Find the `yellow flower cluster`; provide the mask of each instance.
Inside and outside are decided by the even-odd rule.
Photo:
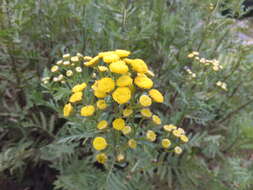
[[[96,131],[96,136],[93,136],[92,145],[96,153],[95,159],[100,163],[105,164],[114,154],[110,153],[114,148],[117,153],[115,160],[122,162],[125,158],[124,152],[128,147],[133,150],[146,145],[139,139],[144,139],[149,143],[153,143],[159,147],[163,147],[167,151],[173,151],[177,154],[181,153],[182,149],[179,145],[180,142],[187,142],[188,140],[183,129],[175,127],[169,130],[174,137],[170,137],[168,127],[162,127],[162,119],[156,114],[151,112],[151,105],[164,102],[164,95],[158,90],[150,76],[154,78],[154,73],[150,70],[145,62],[141,59],[137,59],[129,58],[131,52],[124,50],[117,50],[113,51],[101,52],[97,55],[93,57],[78,55],[72,57],[68,54],[63,55],[63,59],[56,66],[50,70],[54,73],[59,72],[61,64],[65,66],[64,62],[68,61],[67,66],[74,64],[75,65],[79,64],[77,69],[67,70],[66,78],[75,72],[83,72],[87,70],[92,71],[92,76],[87,80],[84,83],[79,76],[78,81],[79,83],[73,86],[68,101],[63,109],[63,117],[78,117],[88,121],[96,122],[94,128]],[[178,139],[181,141],[175,144],[173,141]],[[73,78],[69,78],[67,82],[75,80]],[[141,122],[137,122],[136,118],[141,118]]]

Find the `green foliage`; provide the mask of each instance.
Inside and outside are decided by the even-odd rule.
[[[240,2],[235,0],[226,4],[218,0],[176,0],[172,1],[158,0],[119,1],[105,0],[56,0],[52,1],[20,0],[2,0],[0,12],[0,80],[0,111],[0,175],[10,179],[20,184],[34,186],[33,182],[30,178],[30,167],[35,168],[45,162],[51,169],[57,171],[53,189],[117,189],[187,189],[248,190],[253,188],[252,180],[253,176],[252,155],[253,143],[252,98],[252,46],[243,45],[237,34],[244,30],[235,25],[235,20],[220,16],[220,10],[230,8],[241,15]],[[153,107],[166,123],[173,123],[185,129],[192,138],[185,148],[186,153],[179,157],[169,154],[145,151],[127,155],[133,162],[111,165],[111,170],[106,170],[95,162],[87,146],[94,131],[87,131],[83,126],[64,119],[58,114],[62,109],[60,100],[66,96],[66,90],[56,87],[51,93],[57,94],[53,98],[40,83],[44,67],[51,67],[64,52],[81,53],[92,56],[100,51],[118,48],[132,50],[134,56],[143,58],[150,65],[157,77],[157,84],[166,96],[164,105]],[[193,51],[200,51],[200,56],[209,59],[217,59],[224,68],[218,73],[186,57]],[[228,91],[224,91],[216,86],[217,81],[226,82]],[[196,78],[191,78],[184,68],[188,67],[196,74]],[[210,3],[214,4],[214,10],[209,10]]]

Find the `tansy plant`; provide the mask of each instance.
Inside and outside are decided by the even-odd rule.
[[[114,51],[102,52],[93,57],[84,56],[79,53],[75,56],[70,56],[70,54],[66,54],[51,68],[52,78],[48,77],[43,79],[44,84],[62,84],[71,91],[68,99],[62,110],[63,116],[70,119],[77,118],[79,122],[85,123],[87,128],[92,128],[95,132],[91,139],[91,145],[97,162],[104,164],[110,161],[116,161],[121,162],[128,159],[126,152],[142,151],[147,147],[157,150],[161,149],[166,152],[173,152],[176,154],[181,154],[183,144],[188,142],[188,138],[182,128],[179,128],[172,124],[164,124],[158,115],[151,111],[152,104],[163,103],[164,97],[152,80],[154,74],[142,59],[128,58],[131,53],[125,50],[116,50]],[[84,80],[83,73],[91,75]]]

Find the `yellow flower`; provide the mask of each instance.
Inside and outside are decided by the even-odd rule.
[[[56,62],[56,65],[61,65],[63,62],[63,60],[60,60]]]
[[[108,126],[108,122],[106,120],[102,120],[98,123],[97,128],[101,130],[106,128]]]
[[[128,102],[130,100],[131,96],[131,92],[129,88],[127,87],[118,87],[112,94],[113,99],[119,104],[123,104]]]
[[[93,105],[90,105],[82,107],[81,112],[81,116],[86,116],[84,117],[91,116],[93,115],[95,111],[95,107]]]
[[[189,140],[187,136],[183,135],[180,136],[181,141],[184,141],[182,142],[187,143]]]
[[[100,153],[96,155],[96,159],[98,163],[99,161],[99,163],[104,164],[107,160],[108,159],[106,154],[104,153]]]
[[[115,83],[113,79],[108,77],[104,77],[106,78],[103,78],[97,81],[97,90],[102,91],[100,92],[108,93],[112,91],[115,87]]]
[[[108,67],[104,66],[98,66],[98,70],[101,72],[105,72],[108,71]]]
[[[77,56],[73,56],[72,58],[71,56],[71,61],[74,62],[78,62],[79,61],[79,57]]]
[[[168,139],[162,139],[162,142],[161,143],[163,148],[169,148],[171,145],[171,141]]]
[[[66,76],[70,77],[71,76],[73,75],[73,71],[71,70],[67,70],[66,72]]]
[[[103,61],[106,63],[110,63],[118,61],[120,58],[117,54],[113,52],[108,52],[110,53],[105,53],[103,56]]]
[[[151,130],[148,130],[146,134],[146,138],[150,141],[152,142],[156,140],[156,136],[157,136],[155,132]]]
[[[56,65],[55,65],[51,68],[51,72],[55,72],[59,70],[59,67]]]
[[[125,122],[122,118],[118,118],[114,120],[112,124],[114,129],[117,130],[122,130],[125,126]]]
[[[70,61],[65,61],[64,60],[63,65],[67,66],[70,65]]]
[[[135,149],[137,147],[137,143],[134,139],[130,139],[128,142],[128,146],[133,149]]]
[[[141,88],[148,89],[152,87],[153,85],[153,81],[144,75],[139,75],[141,76],[137,76],[134,81],[134,82],[137,86]]]
[[[89,61],[93,58],[90,56],[84,56],[83,59],[85,61]]]
[[[126,157],[122,154],[118,154],[120,155],[117,155],[117,161],[120,162],[124,160],[125,158]]]
[[[84,62],[84,65],[87,66],[92,66],[96,65],[99,61],[100,57],[99,59],[99,56],[97,56],[93,58],[87,62]]]
[[[151,113],[150,109],[141,109],[141,115],[145,117],[151,117],[152,115],[152,111]]]
[[[128,68],[128,67],[125,62],[121,61],[116,61],[118,62],[112,62],[109,66],[111,72],[119,74],[123,74],[127,73],[129,69]]]
[[[122,75],[124,76],[119,77],[116,82],[117,86],[122,87],[128,86],[132,85],[133,79],[128,75]]]
[[[126,58],[122,60],[127,64],[131,65],[134,61],[134,59],[133,59]]]
[[[163,128],[165,131],[170,132],[173,130],[177,129],[177,127],[175,125],[171,124],[169,125],[164,125]]]
[[[77,92],[73,94],[72,94],[69,100],[69,102],[74,103],[82,100],[83,93],[81,92]]]
[[[152,103],[152,102],[151,98],[147,95],[141,95],[140,99],[139,100],[140,104],[145,107],[147,107],[151,105]]]
[[[179,128],[177,129],[182,135],[185,134],[185,132],[183,128]]]
[[[84,83],[75,85],[72,89],[73,94],[74,93],[83,91],[86,87],[87,86],[85,82]]]
[[[63,60],[64,59],[66,60],[70,58],[70,54],[68,53],[69,54],[64,54],[63,56]]]
[[[178,130],[173,130],[173,132],[172,132],[174,136],[179,137],[182,135],[180,131]]]
[[[161,119],[156,115],[153,115],[152,118],[153,122],[158,125],[162,124],[161,123]]]
[[[182,152],[182,148],[178,146],[177,145],[174,149],[175,153],[177,154],[181,154]]]
[[[163,96],[159,91],[155,89],[151,89],[150,91],[149,89],[149,94],[154,101],[160,103],[162,103],[164,101],[164,97]]]
[[[125,127],[121,130],[124,135],[128,135],[131,131],[131,127],[129,126],[123,126]]]
[[[105,138],[101,137],[96,137],[93,141],[93,146],[96,150],[101,151],[99,150],[104,150],[107,146],[108,145]]]
[[[130,51],[118,49],[114,51],[116,52],[115,53],[121,58],[129,56],[131,53]]]
[[[72,113],[73,109],[72,105],[69,103],[65,105],[63,109],[63,113],[64,117],[67,117]]]
[[[123,116],[126,117],[130,116],[133,112],[133,110],[129,108],[127,108],[123,110]]]
[[[103,98],[107,96],[107,94],[98,90],[94,90],[94,95],[98,98]]]
[[[148,68],[146,64],[143,60],[139,59],[136,59],[132,60],[130,64],[131,64],[133,70],[139,73],[146,73],[148,72]]]
[[[98,100],[96,104],[97,106],[100,110],[104,110],[107,106],[106,102],[104,101],[106,100]]]

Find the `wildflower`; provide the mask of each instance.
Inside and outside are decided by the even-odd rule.
[[[70,61],[65,61],[64,60],[63,65],[67,66],[71,64]]]
[[[98,163],[99,161],[99,163],[104,164],[107,160],[108,159],[106,154],[104,153],[100,153],[96,155],[96,159]]]
[[[183,135],[180,136],[181,141],[184,141],[182,142],[187,143],[189,140],[187,136]]]
[[[158,125],[162,124],[161,123],[161,119],[156,115],[153,115],[152,118],[153,122]]]
[[[89,56],[88,56],[84,56],[83,59],[85,61],[89,61],[93,58]]]
[[[93,145],[94,149],[99,150],[97,151],[104,150],[107,146],[108,145],[106,139],[102,137],[96,137],[93,141]]]
[[[86,116],[84,117],[92,116],[93,115],[95,111],[95,107],[92,105],[88,105],[83,107],[82,106],[81,112],[81,116]]]
[[[156,136],[157,136],[155,132],[151,130],[148,130],[146,134],[146,138],[150,141],[152,142],[156,140]]]
[[[129,56],[131,53],[132,52],[124,50],[118,49],[114,51],[116,52],[115,53],[121,58]]]
[[[84,65],[87,66],[92,66],[96,65],[99,61],[100,57],[99,59],[99,56],[97,56],[91,59],[87,62],[84,62]]]
[[[182,152],[182,148],[178,146],[177,145],[174,149],[175,153],[177,154],[181,154]]]
[[[69,103],[65,105],[63,109],[63,113],[64,117],[67,117],[72,113],[73,109],[72,105]]]
[[[177,129],[178,128],[174,125],[170,124],[171,125],[164,125],[163,128],[165,131],[170,132],[173,130]]]
[[[115,87],[115,83],[113,79],[108,77],[104,77],[106,78],[103,78],[97,81],[97,85],[94,86],[97,86],[97,90],[102,91],[100,92],[108,93],[112,91]]]
[[[78,73],[82,72],[82,68],[81,67],[77,67],[75,68],[76,72],[80,72]]]
[[[57,72],[59,69],[60,68],[56,65],[55,65],[51,68],[51,72]]]
[[[130,139],[128,142],[128,146],[133,149],[135,149],[137,147],[137,143],[134,139]]]
[[[108,126],[108,122],[106,120],[102,120],[98,123],[97,128],[101,130],[106,128]]]
[[[144,75],[140,75],[142,76],[137,76],[134,81],[134,82],[137,86],[141,88],[148,89],[152,87],[153,85],[153,81]]]
[[[98,70],[101,72],[105,72],[108,71],[108,67],[104,66],[98,66]]]
[[[131,92],[129,88],[127,87],[118,87],[112,94],[113,99],[119,104],[123,104],[128,102],[130,100],[131,96]]]
[[[122,130],[123,129],[125,125],[125,121],[121,118],[118,118],[114,120],[112,124],[114,129],[117,130]]]
[[[111,72],[119,74],[123,74],[127,73],[129,69],[128,68],[128,67],[125,62],[121,61],[116,61],[118,62],[112,62],[109,66]]]
[[[67,70],[66,72],[66,76],[70,77],[71,76],[73,75],[73,71],[71,70]]]
[[[110,53],[105,53],[103,57],[103,61],[106,63],[110,63],[118,61],[120,58],[116,53],[112,52]]]
[[[63,62],[63,60],[60,60],[56,62],[56,65],[61,65]]]
[[[173,130],[173,132],[172,132],[174,136],[179,137],[182,135],[180,131],[176,129],[177,130]]]
[[[68,53],[69,54],[64,54],[63,57],[63,59],[68,60],[70,58],[70,54]]]
[[[123,116],[126,117],[130,116],[133,112],[133,110],[129,108],[127,108],[123,110]]]
[[[177,129],[181,134],[185,134],[185,132],[183,128],[179,128]]]
[[[122,154],[118,154],[120,155],[117,155],[117,161],[120,162],[124,160],[125,158],[126,157]]]
[[[193,55],[195,54],[191,53],[186,56],[189,58],[193,58],[195,56]]]
[[[124,126],[122,130],[121,131],[124,135],[128,135],[131,131],[131,127],[129,126]]]
[[[163,148],[169,148],[171,145],[171,141],[168,139],[162,139],[161,143]]]
[[[107,106],[106,102],[104,101],[106,100],[98,100],[96,104],[97,106],[100,110],[104,110]]]
[[[148,68],[146,64],[143,60],[139,59],[135,59],[131,61],[131,65],[133,70],[139,73],[146,73],[148,72]]]
[[[140,104],[145,107],[147,107],[151,105],[152,103],[152,102],[151,98],[147,95],[141,95],[141,97],[139,99]]]
[[[73,93],[80,92],[84,90],[86,88],[87,84],[84,82],[85,83],[75,85],[72,89],[72,91]]]
[[[72,57],[71,58],[71,62],[78,62],[79,61],[79,57],[78,56],[74,56]]]
[[[141,109],[141,115],[145,117],[151,117],[152,115],[152,111],[151,113],[150,109],[146,109],[148,108],[144,109]]]
[[[81,92],[77,92],[73,94],[72,94],[69,100],[71,103],[74,103],[82,100],[83,93]]]
[[[58,82],[58,80],[59,82],[58,77],[54,77],[53,80],[54,82]]]
[[[116,84],[117,86],[122,87],[128,86],[132,85],[133,79],[128,75],[123,75],[117,79]]]
[[[150,91],[149,89],[149,94],[154,101],[160,103],[162,103],[164,101],[164,97],[163,96],[159,91],[155,89],[151,89]]]

